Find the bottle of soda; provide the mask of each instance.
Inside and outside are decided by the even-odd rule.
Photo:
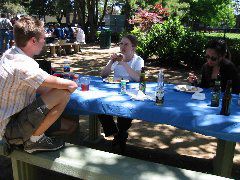
[[[63,68],[63,72],[70,72],[70,64],[66,61],[64,61]]]
[[[229,116],[230,114],[230,107],[232,96],[231,94],[232,90],[232,80],[228,80],[227,83],[226,88],[222,101],[222,107],[220,113],[222,115]]]
[[[155,104],[158,105],[162,105],[164,102],[164,75],[163,70],[160,70],[158,76],[157,86],[156,91],[156,99]]]
[[[140,76],[139,89],[141,91],[145,94],[146,88],[146,80],[145,73],[145,69],[146,68],[142,67]]]
[[[122,79],[121,82],[121,94],[126,94],[126,81]]]
[[[211,105],[213,107],[218,107],[219,105],[220,96],[221,90],[220,80],[220,76],[218,73],[217,79],[215,81],[214,87],[212,89]]]
[[[79,75],[74,73],[72,79],[72,80],[78,84],[79,84]]]

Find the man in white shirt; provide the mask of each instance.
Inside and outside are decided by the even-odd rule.
[[[60,140],[45,136],[44,133],[61,115],[69,100],[71,93],[77,88],[77,84],[75,82],[50,75],[46,72],[39,68],[39,66],[33,58],[34,55],[38,55],[41,51],[45,43],[44,23],[42,21],[28,17],[23,17],[16,22],[14,26],[14,34],[16,46],[10,49],[4,53],[0,61],[0,133],[0,139],[3,138],[10,144],[16,145],[23,144],[24,150],[30,153],[38,151],[55,150],[63,147],[64,143]],[[41,95],[36,98],[37,93]]]

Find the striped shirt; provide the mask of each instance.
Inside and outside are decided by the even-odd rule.
[[[21,111],[25,107],[32,103],[35,98],[36,94],[36,90],[43,82],[46,78],[50,76],[48,73],[39,68],[38,63],[33,59],[28,56],[19,48],[13,47],[4,53],[0,61],[0,121],[0,140],[4,134],[6,126],[9,121],[9,117]]]

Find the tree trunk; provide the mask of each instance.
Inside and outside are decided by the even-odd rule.
[[[105,0],[104,3],[104,7],[102,16],[100,18],[99,25],[97,26],[102,26],[103,18],[105,17],[106,13],[107,6],[108,0]]]
[[[88,17],[87,26],[89,28],[86,34],[87,34],[87,38],[88,42],[95,42],[96,38],[97,24],[97,20],[96,16],[97,18],[96,11],[97,13],[96,9],[98,8],[98,3],[97,5],[98,0],[87,0]]]
[[[76,24],[77,22],[77,11],[78,10],[74,9],[73,16],[72,24]]]
[[[125,27],[128,32],[131,28],[131,27],[128,21],[130,17],[131,7],[130,2],[129,1],[131,0],[126,0],[124,8],[124,13],[126,18],[125,21]]]
[[[68,11],[66,14],[66,24],[70,24],[70,13]]]
[[[77,21],[79,25],[80,23],[80,25],[85,32],[87,31],[85,19],[85,13],[86,15],[85,10],[86,3],[85,0],[75,0],[75,7],[77,14],[78,19]]]

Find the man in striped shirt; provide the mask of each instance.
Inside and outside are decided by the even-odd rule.
[[[69,100],[70,95],[77,88],[77,84],[73,81],[53,76],[42,70],[33,58],[34,55],[38,55],[41,51],[45,43],[44,23],[42,21],[28,17],[23,17],[16,22],[14,26],[14,34],[16,46],[10,49],[4,53],[0,61],[0,139],[4,138],[8,143],[16,145],[23,144],[24,150],[30,153],[37,151],[54,150],[61,148],[64,144],[61,140],[45,136],[44,133],[60,116]],[[37,93],[41,95],[36,98]]]

